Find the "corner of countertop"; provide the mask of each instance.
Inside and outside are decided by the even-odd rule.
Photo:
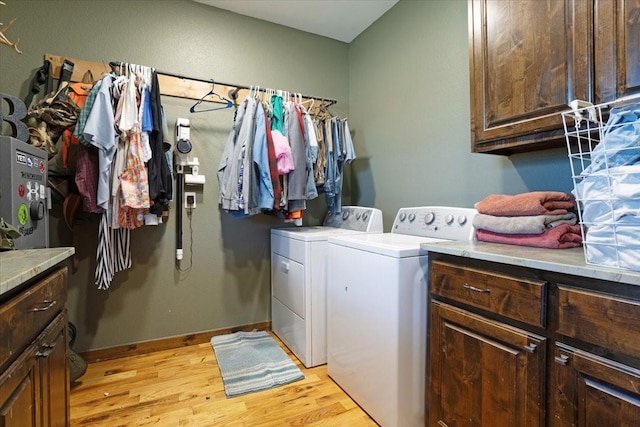
[[[32,278],[67,259],[75,254],[75,247],[58,247],[54,248],[15,250],[0,252],[0,295],[1,295],[19,286]]]

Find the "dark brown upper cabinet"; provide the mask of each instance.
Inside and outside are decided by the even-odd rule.
[[[527,1],[469,0],[470,97],[471,103],[471,131],[472,151],[504,155],[560,147],[565,143],[561,112],[569,109],[568,104],[574,99],[586,100],[597,104],[610,101],[640,91],[640,0],[545,0]]]

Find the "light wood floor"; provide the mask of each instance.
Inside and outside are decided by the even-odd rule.
[[[230,426],[238,427],[271,426],[332,426],[341,427],[376,426],[375,422],[361,409],[328,377],[326,365],[309,369],[305,368],[274,335],[276,340],[292,358],[304,373],[305,379],[277,388],[228,399],[225,394],[223,384],[213,351],[209,343],[189,346],[112,360],[91,363],[86,373],[71,389],[71,426],[113,427],[122,426]]]

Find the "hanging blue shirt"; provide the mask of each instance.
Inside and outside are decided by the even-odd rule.
[[[255,135],[252,149],[253,151],[253,160],[257,167],[258,171],[258,191],[259,195],[258,202],[259,209],[272,210],[275,200],[273,185],[270,174],[266,132],[265,115],[262,105],[258,103],[255,119]]]

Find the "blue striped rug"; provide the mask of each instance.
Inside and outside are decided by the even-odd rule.
[[[255,331],[251,332],[240,332],[212,337],[211,342],[221,373],[227,397],[232,397],[279,386],[303,379],[304,375],[301,371],[266,331]]]

